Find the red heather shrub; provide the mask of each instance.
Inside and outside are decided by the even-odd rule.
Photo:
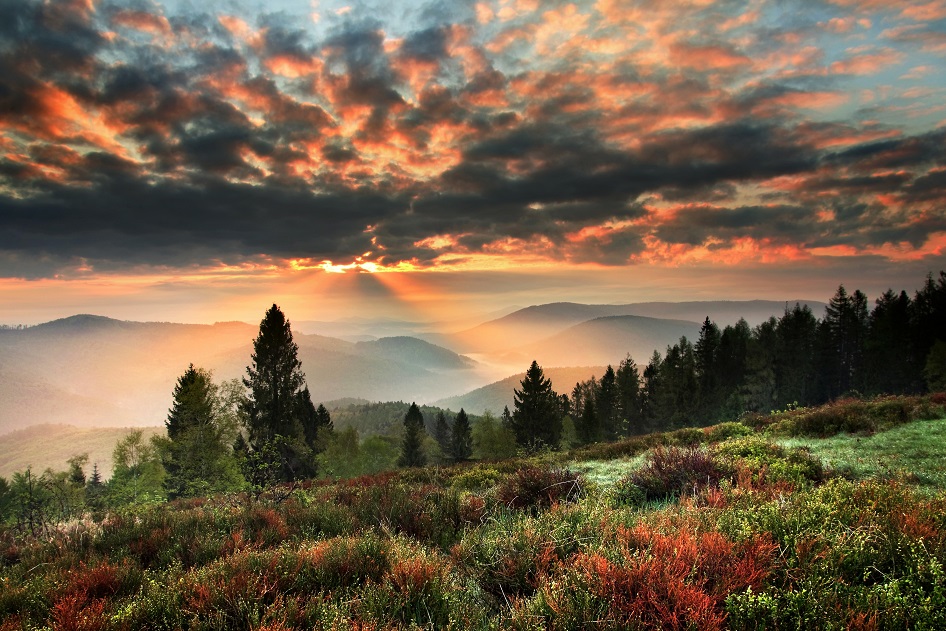
[[[722,479],[729,477],[731,473],[705,449],[698,447],[671,447],[656,447],[644,465],[626,478],[619,485],[619,499],[632,503],[670,498],[689,492],[695,493],[704,488],[717,486]]]
[[[573,559],[574,565],[584,577],[584,583],[595,598],[606,602],[609,622],[635,627],[674,630],[693,629],[712,630],[725,628],[724,603],[729,594],[751,588],[758,591],[769,573],[777,547],[770,539],[760,538],[741,543],[733,543],[716,531],[693,535],[683,531],[672,534],[662,534],[643,524],[631,529],[619,528],[616,534],[622,561],[616,562],[598,554],[579,553]]]
[[[242,526],[246,537],[259,545],[272,546],[286,540],[289,536],[287,525],[282,516],[275,509],[256,506],[241,515]]]
[[[78,595],[71,595],[58,600],[54,605],[51,612],[52,616],[51,628],[55,631],[98,631],[105,628],[108,620],[104,612],[105,608],[105,599],[97,599],[90,601]]]
[[[497,490],[497,500],[511,508],[537,508],[548,507],[576,499],[581,496],[583,481],[581,476],[566,469],[530,467],[520,470],[503,480]]]
[[[482,497],[475,495],[468,495],[462,498],[460,509],[460,517],[463,523],[470,524],[477,524],[481,523],[485,516],[486,512],[486,502]]]

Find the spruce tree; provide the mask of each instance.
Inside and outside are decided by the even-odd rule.
[[[254,350],[243,383],[250,391],[250,397],[245,404],[251,446],[255,447],[281,436],[290,439],[304,439],[302,425],[297,416],[298,396],[304,385],[304,376],[298,356],[298,346],[293,340],[290,324],[278,306],[273,304],[260,323],[259,333],[253,344]]]
[[[236,461],[228,444],[229,440],[224,431],[217,423],[217,389],[209,372],[195,367],[192,363],[178,380],[173,393],[174,400],[166,421],[167,438],[156,442],[165,472],[164,487],[170,498],[198,495],[239,488],[242,484]]]
[[[450,446],[449,453],[454,462],[462,462],[467,460],[471,457],[473,450],[473,445],[471,427],[468,417],[463,408],[461,408],[454,421],[451,431]]]
[[[620,436],[642,433],[641,386],[641,378],[637,366],[629,354],[623,359],[616,373],[618,410],[621,421]]]
[[[516,436],[516,443],[530,451],[536,451],[542,448],[556,448],[560,442],[562,427],[562,421],[559,397],[551,387],[551,381],[546,378],[543,371],[534,360],[520,384],[522,388],[514,390],[514,410],[511,416],[511,427]]]
[[[443,410],[439,410],[435,421],[433,437],[446,455],[451,453],[451,445],[452,435],[450,426]]]
[[[258,455],[248,461],[258,468],[266,469],[268,479],[271,472],[278,472],[277,479],[287,481],[314,475],[315,471],[311,449],[307,444],[302,415],[310,413],[311,397],[307,404],[303,392],[305,383],[298,355],[298,346],[293,340],[290,323],[277,305],[273,304],[261,322],[258,336],[253,343],[254,351],[243,382],[251,393],[242,406],[249,436],[249,448]],[[279,462],[270,462],[274,457]]]
[[[412,403],[405,416],[404,423],[406,430],[403,442],[401,455],[398,461],[398,467],[421,467],[426,465],[426,457],[423,447],[423,438],[426,432],[422,413],[416,403]]]

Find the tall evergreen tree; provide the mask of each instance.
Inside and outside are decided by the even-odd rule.
[[[450,425],[447,420],[446,415],[442,409],[437,414],[434,426],[433,437],[445,454],[451,454],[451,442],[452,438]]]
[[[928,275],[922,288],[916,292],[911,308],[911,321],[913,365],[917,367],[917,371],[923,371],[937,341],[946,342],[946,271],[940,271],[938,279],[934,280],[932,274]],[[923,377],[918,376],[915,389],[920,392],[924,387]]]
[[[774,409],[777,399],[777,385],[775,368],[777,339],[776,334],[777,320],[773,317],[756,327],[753,331],[747,351],[746,366],[747,370],[743,391],[743,399],[747,409],[760,412],[768,412]]]
[[[701,328],[699,337],[694,349],[695,366],[698,388],[698,406],[697,417],[702,424],[717,421],[723,405],[723,392],[721,386],[721,375],[718,367],[721,342],[721,334],[719,328],[707,316]]]
[[[916,390],[916,385],[919,380],[919,367],[914,364],[913,336],[910,326],[911,301],[906,292],[902,290],[898,295],[889,289],[875,301],[875,306],[870,315],[867,335],[864,347],[864,367],[866,390],[872,394],[891,392],[910,392]]]
[[[198,369],[191,363],[183,374],[179,377],[173,391],[173,402],[165,422],[168,438],[175,440],[183,433],[195,427],[211,425],[213,421],[214,409],[214,388],[210,374],[206,371]]]
[[[401,455],[398,461],[398,467],[421,467],[426,465],[426,455],[423,448],[423,437],[426,433],[423,415],[416,403],[412,403],[407,412],[404,419],[405,433],[402,445]]]
[[[849,296],[842,284],[826,307],[821,336],[822,349],[820,354],[823,379],[823,391],[826,399],[831,399],[848,392],[861,386],[862,362],[864,345],[868,324],[867,297],[858,290]]]
[[[473,450],[473,444],[470,421],[463,408],[461,408],[456,417],[452,426],[449,453],[454,462],[462,462],[467,460],[471,457]]]
[[[642,433],[641,386],[641,378],[637,366],[629,354],[621,362],[616,373],[618,416],[621,420],[619,435],[623,436]]]
[[[173,392],[173,403],[166,420],[167,438],[155,442],[165,471],[164,487],[170,498],[198,495],[240,488],[242,481],[236,462],[228,444],[228,438],[217,422],[217,392],[210,373],[191,364],[178,381]]]
[[[576,432],[579,443],[585,445],[590,444],[601,440],[602,436],[601,424],[598,417],[593,399],[589,397],[584,399],[581,413],[578,417],[576,424]]]
[[[307,405],[302,394],[305,383],[298,355],[298,346],[293,340],[290,323],[277,305],[273,303],[261,322],[258,336],[253,343],[254,350],[243,383],[251,392],[242,406],[249,436],[249,446],[258,456],[251,460],[257,468],[263,467],[269,472],[278,470],[277,480],[291,480],[313,475],[315,471],[313,454],[307,443],[300,413],[311,413],[311,397]],[[268,462],[275,457],[279,462]]]
[[[795,403],[805,406],[815,403],[817,390],[816,357],[818,341],[818,322],[808,306],[797,303],[790,311],[787,307],[776,328],[777,346],[776,350],[775,367],[777,389],[776,406],[780,408]]]
[[[619,407],[617,381],[615,372],[612,366],[608,365],[598,384],[595,394],[595,408],[600,425],[602,438],[607,441],[616,440],[620,433],[621,423],[619,416]]]
[[[511,416],[511,426],[516,436],[517,444],[531,451],[535,451],[544,447],[555,448],[559,445],[562,428],[562,421],[559,397],[552,388],[550,380],[546,378],[543,371],[534,360],[520,384],[522,388],[514,390],[514,410]]]
[[[251,445],[266,443],[278,436],[289,438],[303,438],[303,431],[297,415],[297,397],[304,384],[304,375],[301,371],[301,363],[298,359],[298,347],[293,340],[290,324],[278,306],[274,303],[261,321],[258,335],[253,343],[254,350],[243,383],[251,392],[245,406]]]

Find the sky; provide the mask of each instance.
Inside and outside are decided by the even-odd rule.
[[[0,0],[0,324],[32,324],[77,313],[96,313],[124,319],[192,322],[257,321],[273,301],[298,321],[380,317],[453,321],[515,306],[561,301],[600,303],[758,298],[827,300],[840,283],[875,297],[886,288],[913,290],[946,265],[946,0],[607,0],[568,2],[525,0],[410,2],[384,1]]]

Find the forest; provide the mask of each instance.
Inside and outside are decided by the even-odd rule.
[[[515,392],[513,409],[477,416],[398,402],[358,405],[349,414],[397,420],[388,432],[362,437],[354,424],[336,431],[330,411],[310,399],[288,320],[276,304],[265,312],[244,379],[215,384],[212,373],[190,364],[174,385],[164,434],[149,441],[133,431],[115,446],[115,470],[107,481],[82,453],[69,460],[66,471],[20,472],[0,482],[0,628],[111,629],[471,628],[570,629],[593,623],[600,628],[934,628],[946,626],[946,452],[946,340],[946,272],[914,293],[886,291],[869,310],[866,295],[840,287],[820,320],[799,305],[751,329],[744,321],[720,329],[707,318],[695,343],[683,338],[640,370],[631,357],[560,394],[534,361]]]

